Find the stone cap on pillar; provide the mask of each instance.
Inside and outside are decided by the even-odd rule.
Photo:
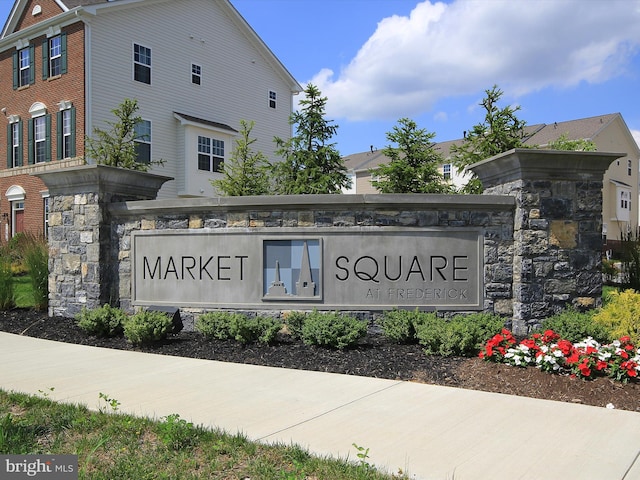
[[[532,149],[513,149],[466,167],[475,173],[486,189],[491,187],[520,179],[535,180],[602,181],[604,173],[613,161],[626,155],[625,153],[591,152]]]
[[[71,195],[85,193],[108,193],[122,199],[151,200],[156,198],[159,190],[166,181],[173,180],[172,177],[157,175],[146,172],[120,168],[97,164],[92,164],[52,170],[33,174],[41,179],[49,190],[50,195]]]

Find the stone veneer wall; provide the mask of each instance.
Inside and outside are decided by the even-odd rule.
[[[623,154],[588,152],[562,152],[531,150],[514,150],[471,166],[485,186],[485,195],[318,195],[152,200],[162,184],[170,178],[98,166],[86,166],[38,174],[47,185],[52,200],[49,221],[50,265],[49,288],[49,315],[74,316],[84,307],[91,308],[107,303],[132,311],[131,290],[131,232],[138,230],[166,230],[241,229],[250,233],[252,228],[377,227],[469,227],[482,228],[484,233],[483,311],[511,317],[515,333],[524,334],[541,320],[570,304],[580,307],[599,306],[602,285],[600,248],[601,230],[602,177],[610,163]]]
[[[391,195],[303,195],[299,196],[274,196],[207,199],[160,200],[148,202],[130,202],[112,205],[109,211],[112,219],[113,235],[112,244],[120,246],[113,251],[113,263],[118,269],[112,273],[118,284],[120,307],[130,311],[135,307],[131,304],[131,263],[130,259],[131,233],[138,230],[163,230],[242,229],[249,234],[253,228],[298,228],[331,227],[342,229],[357,227],[394,227],[413,228],[436,227],[481,227],[484,232],[484,311],[509,316],[513,313],[511,299],[514,201],[512,197],[501,196]]]
[[[613,160],[625,154],[590,152],[575,152],[516,149],[475,165],[471,167],[483,183],[485,194],[512,196],[516,201],[514,225],[513,276],[513,329],[518,334],[526,334],[543,319],[560,311],[569,305],[582,309],[600,306],[602,290],[602,181],[604,172]]]

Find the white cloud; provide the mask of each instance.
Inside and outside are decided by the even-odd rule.
[[[580,0],[539,1],[534,3],[505,0],[456,0],[448,4],[425,1],[416,6],[409,16],[391,16],[380,21],[376,30],[351,61],[338,73],[324,68],[310,80],[328,97],[327,114],[351,120],[390,119],[417,114],[429,110],[438,99],[479,92],[497,83],[506,93],[517,96],[547,87],[568,87],[582,82],[599,83],[623,73],[629,61],[640,49],[640,0],[615,0],[604,2],[587,2]]]

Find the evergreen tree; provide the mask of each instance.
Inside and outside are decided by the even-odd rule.
[[[117,117],[118,122],[106,122],[110,126],[109,130],[94,128],[93,132],[94,138],[86,137],[87,154],[99,164],[141,171],[148,171],[152,165],[165,163],[161,160],[145,163],[139,162],[136,149],[136,126],[142,122],[142,118],[136,114],[139,108],[136,100],[125,98],[123,102],[111,112]]]
[[[461,172],[470,165],[515,148],[525,148],[523,142],[525,122],[517,118],[516,113],[520,108],[507,106],[503,108],[498,107],[498,102],[504,93],[495,85],[490,89],[485,91],[486,96],[480,104],[485,110],[485,117],[484,122],[476,125],[466,134],[465,139],[460,145],[452,145],[451,152],[454,166]],[[478,180],[474,177],[463,189],[463,193],[480,193],[482,188]]]
[[[300,103],[301,107],[299,111],[293,113],[290,118],[290,124],[296,126],[296,133],[291,139],[286,141],[277,137],[273,139],[279,149],[275,152],[282,157],[283,161],[273,164],[276,192],[282,194],[306,194],[341,193],[342,188],[350,186],[350,181],[346,173],[346,168],[339,152],[335,147],[335,143],[328,143],[335,134],[338,127],[324,118],[327,97],[321,97],[321,93],[316,86],[309,84],[304,91],[306,97]]]
[[[435,133],[428,132],[424,129],[418,129],[417,125],[413,120],[406,118],[401,118],[391,132],[386,133],[387,140],[398,146],[388,146],[383,150],[383,154],[391,159],[389,163],[370,170],[371,175],[378,178],[370,183],[382,193],[443,193],[449,191],[449,187],[445,182],[438,168],[444,161],[442,154],[435,149],[433,140]]]
[[[248,122],[241,120],[240,138],[235,141],[235,146],[228,161],[223,163],[222,170],[223,178],[211,181],[212,186],[223,196],[236,196],[265,195],[270,193],[269,170],[269,164],[265,155],[261,152],[254,152],[251,147],[257,140],[249,138],[255,122]]]

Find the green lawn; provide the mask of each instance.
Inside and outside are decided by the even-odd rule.
[[[33,292],[31,283],[31,279],[29,275],[13,276],[15,302],[17,307],[22,308],[29,308],[34,306]]]
[[[210,478],[221,479],[269,479],[298,480],[308,479],[371,480],[408,479],[405,474],[387,475],[376,470],[367,462],[368,449],[353,446],[352,461],[313,456],[300,447],[293,445],[266,445],[250,441],[240,434],[231,434],[194,425],[173,414],[156,420],[135,417],[118,413],[118,401],[101,394],[102,408],[97,413],[84,407],[52,402],[47,397],[50,391],[42,391],[38,397],[0,391],[0,454],[70,454],[78,456],[78,478],[95,480],[110,479],[131,479],[142,480],[170,479],[174,480]]]

